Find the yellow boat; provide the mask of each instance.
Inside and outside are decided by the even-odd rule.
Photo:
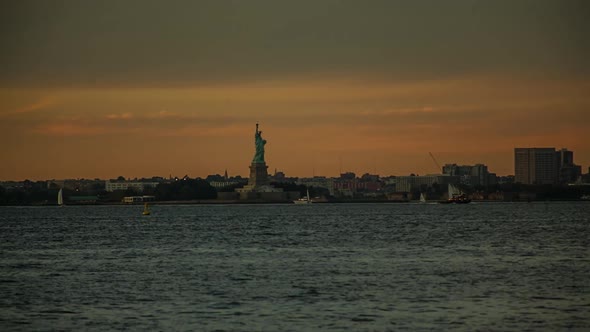
[[[149,204],[147,203],[144,204],[144,209],[142,214],[145,215],[150,215],[151,213],[149,208]]]

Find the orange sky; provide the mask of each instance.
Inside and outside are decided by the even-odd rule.
[[[0,73],[0,141],[2,145],[0,180],[174,176],[202,177],[214,173],[246,176],[254,153],[254,127],[258,121],[266,141],[266,158],[270,172],[277,168],[289,176],[336,175],[341,171],[387,175],[439,173],[428,153],[432,152],[440,163],[485,164],[499,175],[513,174],[513,148],[518,147],[564,147],[574,151],[575,162],[586,172],[590,163],[590,79],[588,62],[590,50],[585,32],[590,26],[583,13],[589,6],[585,1],[507,1],[479,2],[460,0],[446,2],[346,1],[329,0],[279,3],[261,0],[242,2],[196,1],[171,3],[68,1],[57,3],[25,0],[0,4]]]
[[[195,177],[224,172],[245,176],[254,151],[253,140],[254,125],[258,121],[268,142],[266,158],[270,169],[276,168],[292,176],[337,175],[339,171],[374,172],[384,175],[425,174],[437,171],[427,152],[432,152],[440,163],[483,163],[499,174],[513,174],[513,148],[517,146],[543,146],[566,147],[575,152],[576,162],[586,167],[590,164],[590,144],[583,138],[590,126],[587,110],[590,103],[588,82],[579,81],[475,77],[462,79],[392,83],[380,81],[327,80],[272,82],[185,88],[1,89],[1,140],[6,143],[0,173],[4,179],[98,178],[186,175]]]

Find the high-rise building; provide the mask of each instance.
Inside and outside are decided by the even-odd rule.
[[[563,183],[562,184],[575,182],[581,175],[581,166],[574,164],[574,160],[573,151],[570,151],[564,148],[560,149],[562,150],[557,151],[558,175],[559,183]]]
[[[558,155],[555,150],[555,148],[515,148],[515,182],[526,184],[556,184],[558,180],[558,172],[559,168]]]
[[[574,164],[573,151],[570,151],[564,148],[560,149],[562,150],[557,151],[558,156],[559,166],[561,167],[565,165]]]

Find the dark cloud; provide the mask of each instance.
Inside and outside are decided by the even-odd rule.
[[[476,72],[539,73],[554,75],[587,75],[590,49],[585,33],[590,27],[587,19],[590,5],[585,1],[336,1],[223,1],[5,1],[0,6],[0,41],[3,51],[0,55],[0,85],[5,86],[159,86],[208,84],[219,81],[247,81],[330,75],[381,77],[387,79],[425,78],[459,75]]]

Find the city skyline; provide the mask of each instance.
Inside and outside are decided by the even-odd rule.
[[[57,4],[29,1],[0,4],[2,23],[0,65],[0,139],[4,144],[0,180],[169,176],[202,177],[228,169],[229,174],[247,176],[252,153],[252,127],[259,121],[268,140],[266,159],[270,170],[278,169],[293,177],[334,176],[346,171],[387,175],[430,174],[439,173],[428,153],[432,152],[440,164],[486,164],[497,175],[514,175],[514,147],[544,147],[567,148],[576,153],[575,161],[586,171],[590,162],[590,141],[586,138],[590,127],[588,63],[590,48],[584,34],[590,24],[583,15],[590,8],[585,1],[551,1],[493,2],[451,1],[446,3],[373,1],[366,3],[342,1],[275,3],[268,1],[236,2],[110,3],[74,1]]]
[[[431,161],[439,168],[440,172],[418,174],[414,172],[406,174],[381,174],[375,170],[360,170],[362,171],[341,170],[335,175],[317,174],[298,176],[287,174],[282,170],[276,168],[268,171],[268,176],[273,177],[277,176],[281,179],[288,179],[292,178],[299,179],[326,178],[348,178],[353,175],[358,179],[377,176],[382,179],[393,177],[407,177],[463,175],[464,172],[471,173],[471,169],[476,169],[476,173],[467,175],[478,177],[478,182],[486,183],[486,173],[497,179],[511,177],[515,183],[533,184],[534,180],[518,180],[523,176],[523,172],[528,172],[528,165],[524,165],[526,170],[522,170],[523,159],[518,157],[519,152],[524,150],[549,152],[551,160],[549,164],[552,170],[548,172],[554,175],[547,175],[551,180],[552,184],[562,184],[575,182],[579,176],[587,175],[580,165],[573,163],[574,152],[565,148],[557,150],[553,147],[532,147],[530,148],[514,148],[514,166],[512,174],[497,174],[488,170],[488,165],[481,163],[466,164],[448,163],[440,165],[432,154]],[[0,179],[0,182],[41,181],[80,180],[123,181],[147,181],[155,179],[165,180],[195,179],[207,179],[211,177],[219,177],[227,179],[248,179],[248,175],[238,173],[230,174],[226,168],[225,170],[203,175],[180,175],[171,173],[167,176],[159,174],[144,176],[124,176],[120,175],[102,178],[96,177],[87,178],[81,177],[48,178],[44,179],[24,179],[20,180],[8,179]],[[560,175],[560,171],[568,172]],[[566,169],[562,170],[565,165]]]

